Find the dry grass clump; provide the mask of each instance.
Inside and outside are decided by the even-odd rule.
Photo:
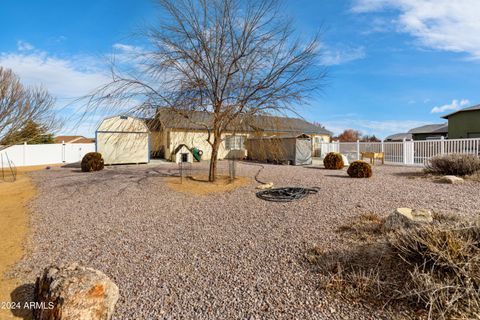
[[[480,159],[478,156],[465,154],[449,154],[445,155],[441,155],[430,158],[425,165],[425,173],[440,175],[449,175],[462,176],[471,175],[476,173],[480,171]]]
[[[186,177],[182,179],[179,177],[170,177],[166,178],[167,186],[172,189],[179,192],[196,195],[200,195],[202,196],[217,193],[230,192],[238,188],[249,185],[252,181],[250,178],[237,176],[233,181],[229,176],[218,175],[215,182],[208,182],[208,175],[198,175],[193,177]]]
[[[414,229],[397,231],[389,236],[389,242],[396,253],[401,257],[409,271],[409,280],[403,290],[403,296],[423,305],[428,309],[429,318],[441,319],[462,318],[480,318],[480,227],[476,224],[462,222],[447,225],[441,224],[418,227]]]
[[[320,288],[334,291],[350,298],[360,298],[364,301],[375,304],[387,304],[393,300],[397,306],[403,304],[420,308],[429,319],[480,319],[480,223],[472,223],[454,214],[436,214],[434,223],[407,229],[402,229],[386,234],[381,233],[384,219],[375,214],[365,214],[339,229],[344,239],[350,235],[357,245],[346,251],[325,251],[318,247],[306,251],[305,258],[319,274]]]
[[[336,293],[342,296],[356,300],[361,300],[373,305],[383,305],[393,297],[395,296],[395,292],[400,289],[399,285],[406,276],[404,270],[394,271],[399,262],[398,258],[389,248],[385,242],[364,245],[360,245],[350,250],[342,251],[325,251],[317,246],[312,248],[306,252],[305,257],[308,262],[314,267],[311,269],[319,275],[319,285],[320,289],[328,290],[332,293]]]
[[[350,233],[356,240],[368,242],[376,241],[382,231],[382,226],[386,219],[375,213],[363,213],[359,217],[348,223],[339,227],[337,231]]]
[[[470,175],[465,176],[464,178],[467,180],[478,182],[480,182],[480,171],[478,171]]]

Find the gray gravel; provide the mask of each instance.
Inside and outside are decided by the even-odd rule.
[[[115,315],[116,319],[193,319],[258,319],[373,319],[408,318],[408,310],[379,309],[318,290],[318,277],[302,257],[306,249],[316,244],[327,249],[346,250],[349,244],[335,229],[361,213],[374,212],[385,215],[400,206],[429,208],[437,212],[459,212],[470,215],[480,214],[479,183],[468,182],[463,185],[440,184],[424,178],[412,178],[419,172],[418,168],[375,166],[372,179],[349,179],[344,171],[330,171],[318,168],[266,165],[260,176],[262,180],[274,182],[276,186],[291,186],[320,187],[320,192],[297,202],[280,204],[263,201],[255,197],[255,184],[228,193],[210,196],[192,196],[168,190],[163,177],[176,173],[177,166],[169,164],[155,166],[132,166],[110,167],[101,172],[86,174],[72,168],[58,168],[31,173],[39,188],[39,197],[34,201],[32,251],[18,267],[18,274],[32,282],[45,266],[55,263],[76,261],[104,272],[118,284],[121,296]],[[259,167],[239,163],[238,174],[253,177]],[[207,167],[197,164],[196,169]]]

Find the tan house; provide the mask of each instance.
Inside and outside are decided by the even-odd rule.
[[[95,141],[95,139],[91,138],[87,138],[83,136],[58,136],[54,138],[54,143],[94,143]]]
[[[150,134],[150,148],[152,157],[164,158],[175,161],[174,150],[180,145],[184,145],[191,149],[196,148],[203,151],[203,158],[208,159],[211,154],[211,146],[207,143],[208,133],[207,127],[212,123],[212,113],[192,111],[185,115],[189,118],[167,109],[159,108],[155,120],[149,120]],[[222,134],[222,141],[219,151],[219,159],[223,159],[233,152],[246,154],[245,142],[247,138],[256,137],[293,135],[305,134],[311,137],[312,143],[312,152],[321,141],[330,142],[331,132],[321,127],[298,118],[293,118],[261,115],[248,118],[248,119],[240,117],[234,126]]]

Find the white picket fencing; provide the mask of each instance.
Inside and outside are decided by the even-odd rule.
[[[77,144],[68,144],[63,143],[59,144],[25,144],[21,145],[16,145],[8,147],[2,150],[0,148],[0,166],[8,166],[10,163],[17,167],[26,166],[42,165],[53,164],[72,163],[80,161],[86,153],[95,151],[95,143]]]
[[[430,158],[437,155],[455,153],[480,155],[480,138],[475,138],[471,139],[446,139],[413,141],[415,140],[406,140],[399,142],[339,142],[335,141],[329,143],[320,141],[314,153],[322,158],[329,152],[339,152],[345,155],[351,161],[360,159],[361,152],[383,152],[385,157],[385,163],[389,164],[422,165]]]

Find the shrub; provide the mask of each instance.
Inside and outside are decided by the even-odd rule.
[[[331,152],[326,155],[326,156],[323,161],[325,168],[328,169],[338,170],[343,168],[344,167],[344,163],[341,154],[336,152]]]
[[[409,270],[409,278],[403,290],[403,296],[412,298],[414,302],[419,302],[428,309],[431,318],[446,318],[471,319],[480,317],[480,297],[478,293],[480,289],[480,227],[472,223],[462,222],[448,225],[440,224],[424,226],[413,229],[397,231],[389,236],[389,241],[393,248],[405,263],[405,267]]]
[[[359,160],[351,163],[347,171],[347,172],[350,177],[357,178],[367,178],[371,177],[373,173],[370,164],[364,161]]]
[[[99,171],[103,169],[104,167],[104,161],[101,154],[97,152],[90,152],[85,155],[82,160],[81,165],[81,170],[84,172]]]
[[[442,175],[449,175],[462,176],[474,174],[475,172],[480,171],[480,158],[474,155],[460,154],[449,154],[445,155],[441,155],[430,158],[425,165],[425,171],[426,173]]]

